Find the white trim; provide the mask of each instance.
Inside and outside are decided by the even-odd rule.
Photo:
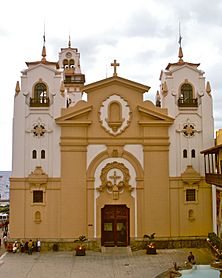
[[[96,225],[97,221],[96,204],[96,200],[99,196],[100,193],[96,189],[100,187],[100,175],[103,168],[109,163],[111,163],[115,161],[121,163],[123,163],[129,170],[130,174],[130,178],[129,182],[130,186],[131,186],[136,189],[136,172],[134,168],[131,163],[127,160],[123,158],[108,158],[104,160],[103,160],[97,167],[95,171],[94,178],[95,178],[94,187],[94,236],[96,239],[97,231],[97,227]],[[134,218],[135,226],[134,228],[135,232],[135,237],[137,237],[137,197],[136,190],[131,191],[131,195],[134,199],[135,205],[135,209],[134,214],[135,220]]]

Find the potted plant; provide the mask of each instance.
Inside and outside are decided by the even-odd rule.
[[[156,254],[156,245],[154,241],[155,235],[155,233],[153,233],[149,235],[144,235],[144,239],[148,239],[146,243],[146,254]]]
[[[84,243],[86,243],[87,239],[84,235],[80,235],[82,236],[78,236],[80,237],[74,241],[74,243],[78,243],[78,244],[75,249],[76,253],[76,256],[85,256],[86,254],[86,247]]]

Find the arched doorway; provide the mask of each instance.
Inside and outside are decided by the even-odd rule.
[[[101,210],[101,224],[102,222],[101,229],[101,242],[102,246],[128,246],[129,244],[129,234],[130,236],[129,227],[130,227],[129,222],[129,208],[126,207],[126,205],[105,205]]]

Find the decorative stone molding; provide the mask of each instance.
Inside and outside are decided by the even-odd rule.
[[[42,220],[41,219],[41,215],[40,211],[36,211],[34,215],[34,221],[36,224],[40,224]]]
[[[102,103],[99,113],[99,116],[100,122],[105,131],[114,136],[121,134],[129,125],[131,117],[131,112],[128,104],[126,100],[124,100],[121,96],[114,94],[110,96]]]
[[[186,122],[182,124],[184,126],[180,129],[177,129],[176,132],[181,133],[185,136],[185,137],[190,138],[194,136],[195,136],[196,133],[200,133],[201,131],[196,128],[195,124],[188,119],[187,120]]]
[[[47,129],[45,124],[41,119],[40,117],[39,117],[36,122],[33,123],[33,128],[31,129],[27,129],[26,132],[29,133],[33,133],[34,137],[38,137],[39,138],[45,135],[45,133],[49,133],[53,131],[51,129]]]
[[[123,163],[120,163],[115,161],[111,163],[109,163],[102,169],[100,177],[101,181],[101,185],[98,189],[99,193],[105,190],[106,189],[109,193],[113,193],[113,197],[114,201],[119,199],[119,194],[124,192],[124,190],[131,191],[134,189],[129,185],[130,176],[129,171],[125,166]]]
[[[188,165],[185,171],[181,174],[182,180],[186,185],[190,185],[190,186],[194,185],[199,184],[200,180],[201,182],[201,178],[200,174],[193,169],[192,165]]]
[[[31,173],[28,177],[28,182],[33,185],[33,184],[35,185],[39,185],[37,186],[44,184],[46,184],[48,180],[48,175],[44,173],[42,167],[40,166],[36,166],[35,170],[31,172]]]

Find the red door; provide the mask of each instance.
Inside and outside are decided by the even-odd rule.
[[[105,205],[101,212],[102,218],[102,236],[101,240],[102,246],[125,246],[129,245],[129,208],[126,207],[126,205]]]

